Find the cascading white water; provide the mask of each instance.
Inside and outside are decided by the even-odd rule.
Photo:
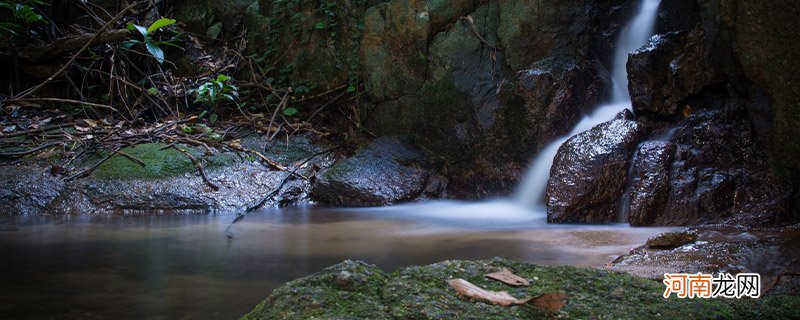
[[[644,45],[652,34],[655,24],[660,0],[642,0],[640,10],[633,20],[624,27],[616,46],[613,64],[611,102],[607,104],[598,106],[591,114],[583,118],[573,129],[569,134],[556,140],[544,148],[531,164],[522,183],[517,191],[517,202],[526,207],[544,211],[546,204],[544,200],[546,186],[548,182],[553,161],[558,149],[569,137],[588,130],[597,125],[610,120],[617,114],[627,108],[631,108],[631,103],[628,91],[628,85],[626,65],[629,53]]]

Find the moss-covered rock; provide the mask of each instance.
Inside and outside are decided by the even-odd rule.
[[[570,267],[547,267],[496,258],[482,261],[447,261],[425,266],[412,266],[387,274],[376,267],[359,262],[346,261],[317,273],[288,283],[276,290],[243,319],[335,318],[366,319],[537,319],[545,318],[608,319],[687,318],[692,319],[749,319],[763,317],[788,319],[799,317],[800,297],[785,295],[768,295],[759,299],[663,299],[664,285],[659,282],[611,271]],[[568,304],[558,312],[550,312],[530,306],[505,307],[463,299],[445,281],[453,278],[462,278],[488,290],[505,291],[516,297],[534,296],[546,293],[562,292],[568,294]],[[498,271],[505,267],[531,282],[531,287],[510,287],[499,282],[485,278],[486,273]],[[352,285],[343,285],[342,277],[351,279]]]
[[[382,101],[396,99],[402,95],[414,92],[421,86],[425,78],[427,59],[427,42],[429,34],[430,20],[426,2],[421,0],[393,0],[370,8],[365,12],[364,23],[365,28],[361,48],[362,69],[365,77],[365,85],[368,93],[376,101]]]
[[[196,171],[196,168],[189,158],[181,152],[162,143],[147,143],[125,148],[119,151],[143,162],[145,166],[120,154],[115,155],[103,163],[93,172],[95,177],[102,179],[140,179],[149,180],[173,177]],[[221,154],[208,157],[204,166],[209,167],[222,166],[235,160],[235,156],[231,154]],[[202,153],[198,149],[183,147],[198,159]],[[106,155],[101,153],[93,158]]]

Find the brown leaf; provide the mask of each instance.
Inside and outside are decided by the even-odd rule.
[[[533,298],[529,302],[538,307],[549,310],[554,312],[558,311],[566,305],[567,295],[562,293],[547,293],[540,296]]]
[[[459,293],[465,296],[478,300],[485,300],[492,304],[504,306],[526,304],[531,299],[518,299],[512,296],[507,291],[492,291],[481,288],[463,279],[455,279],[447,280],[448,284],[452,287]]]
[[[500,281],[506,284],[513,286],[530,286],[530,283],[525,279],[516,275],[509,270],[504,267],[501,271],[487,274],[485,276],[488,278]]]
[[[89,119],[82,119],[83,122],[91,128],[93,128],[97,127],[98,124],[97,121]]]
[[[526,298],[518,299],[512,296],[507,291],[492,291],[481,288],[463,279],[455,279],[447,280],[448,284],[456,290],[461,295],[469,297],[473,299],[486,301],[492,304],[504,306],[519,305],[530,303],[537,307],[552,311],[558,311],[566,305],[567,295],[562,293],[548,293],[532,298]]]

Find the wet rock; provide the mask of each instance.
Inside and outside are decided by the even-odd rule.
[[[324,203],[342,206],[377,206],[412,200],[420,195],[426,187],[427,171],[415,166],[420,164],[422,157],[418,151],[411,149],[395,138],[385,137],[374,140],[369,146],[360,150],[353,156],[318,174],[317,180],[312,189],[312,195],[314,199]]]
[[[649,114],[663,116],[674,116],[682,114],[686,106],[685,99],[689,97],[700,93],[707,88],[725,81],[724,75],[709,56],[708,48],[704,44],[704,30],[699,26],[690,32],[673,32],[653,36],[645,46],[630,54],[627,67],[629,80],[629,89],[634,110],[638,114]]]
[[[12,165],[3,167],[0,171],[0,204],[2,204],[3,209],[0,215],[9,215],[14,216],[36,214],[45,211],[51,203],[65,188],[63,177],[51,175],[47,167],[41,166],[32,167],[30,166]]]
[[[649,141],[642,144],[634,159],[632,168],[633,178],[630,191],[629,222],[635,226],[672,225],[688,225],[710,223],[726,223],[751,226],[785,225],[798,221],[791,213],[791,186],[779,180],[766,166],[766,154],[755,141],[751,127],[740,101],[732,100],[722,109],[702,112],[692,115],[680,123],[670,141]]]
[[[676,248],[695,241],[697,240],[698,236],[695,232],[682,231],[684,232],[672,232],[664,233],[649,239],[646,241],[646,245],[650,248],[659,249],[667,249]]]
[[[633,226],[652,225],[654,220],[661,214],[666,203],[669,198],[670,182],[670,169],[676,148],[675,144],[667,142],[648,142],[641,144],[634,157],[633,164],[632,186],[629,192],[630,196],[629,222]]]
[[[190,161],[178,151],[160,150],[163,146],[156,144],[143,144],[126,149],[127,153],[144,162],[144,166],[123,156],[115,156],[106,161],[89,176],[72,182],[63,182],[64,176],[52,177],[45,166],[31,163],[14,167],[4,167],[1,174],[7,174],[0,186],[0,198],[9,206],[1,215],[70,214],[78,215],[111,213],[116,214],[167,214],[240,212],[260,202],[264,196],[280,186],[289,173],[282,171],[273,171],[260,163],[248,160],[239,160],[235,155],[223,153],[213,156],[206,157],[205,171],[209,179],[218,186],[220,190],[214,190],[205,184]],[[307,138],[298,136],[291,139],[290,147],[275,147],[264,154],[287,167],[293,166],[299,158],[303,158],[320,151],[320,147],[311,143]],[[275,195],[264,203],[265,207],[291,205],[310,201],[308,195],[310,188],[308,181],[294,177],[290,178]],[[324,157],[311,159],[309,166],[297,172],[308,176],[314,166],[328,168],[332,161]],[[254,144],[263,147],[264,143],[259,137],[242,139],[244,144]],[[184,146],[192,153],[201,159],[199,150]],[[95,164],[94,158],[104,155],[94,155],[85,165]]]
[[[524,118],[528,124],[523,132],[539,137],[536,146],[541,148],[547,143],[568,133],[576,123],[604,98],[606,89],[611,82],[607,72],[597,64],[578,64],[562,58],[552,58],[536,62],[530,68],[519,72],[518,77],[521,90],[520,96],[525,100],[525,109]]]
[[[618,204],[627,181],[627,170],[630,157],[636,146],[643,137],[645,130],[643,125],[634,121],[622,120],[613,120],[594,127],[590,130],[572,137],[560,147],[553,164],[547,188],[548,210],[548,223],[605,223],[618,221]]]

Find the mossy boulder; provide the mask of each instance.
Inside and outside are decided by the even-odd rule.
[[[346,261],[309,276],[289,282],[276,290],[243,319],[285,319],[296,318],[357,319],[490,319],[596,318],[619,319],[676,318],[707,319],[798,318],[799,297],[786,295],[768,295],[759,299],[691,299],[663,298],[664,285],[659,282],[606,270],[569,267],[547,267],[496,258],[491,260],[473,261],[446,261],[426,266],[411,266],[387,274],[375,266],[360,262]],[[445,281],[454,278],[462,278],[488,290],[509,292],[512,296],[521,297],[560,292],[568,295],[568,304],[556,313],[530,306],[497,306],[478,301],[471,301],[458,295]],[[485,278],[485,274],[498,271],[505,267],[531,282],[531,287],[513,287]],[[352,280],[350,285],[342,285],[343,275]]]

